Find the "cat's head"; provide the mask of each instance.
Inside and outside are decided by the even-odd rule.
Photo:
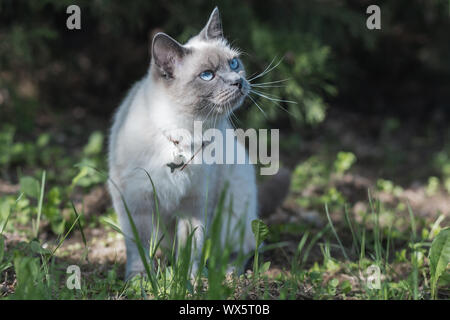
[[[249,92],[250,87],[245,77],[245,69],[239,57],[239,51],[232,48],[224,38],[219,11],[216,7],[213,11],[206,25],[200,33],[183,45],[164,33],[159,33],[154,36],[151,50],[152,54],[151,73],[154,81],[162,84],[165,91],[183,107],[183,111],[187,112],[202,120],[213,119],[219,116],[228,116],[231,111],[239,107]]]

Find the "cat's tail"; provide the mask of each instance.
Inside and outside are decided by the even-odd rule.
[[[261,183],[259,186],[258,198],[259,202],[259,217],[266,217],[271,214],[274,213],[277,207],[282,204],[283,201],[288,194],[291,180],[291,172],[287,169],[283,167],[279,169],[278,173],[270,177]]]

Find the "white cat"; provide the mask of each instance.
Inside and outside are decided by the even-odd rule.
[[[126,279],[144,271],[121,195],[123,195],[136,226],[142,243],[147,251],[150,237],[153,230],[152,215],[154,209],[152,185],[144,169],[149,173],[155,185],[161,216],[167,226],[172,224],[177,213],[180,219],[175,231],[178,241],[184,242],[188,232],[197,227],[194,239],[197,258],[207,226],[204,225],[206,208],[209,216],[213,213],[224,186],[228,182],[225,204],[226,208],[232,202],[231,227],[232,232],[229,241],[239,242],[239,232],[235,231],[239,220],[244,218],[246,228],[242,249],[246,254],[255,248],[254,236],[251,230],[251,221],[257,218],[257,191],[254,168],[251,164],[200,164],[186,163],[193,155],[192,151],[202,147],[202,137],[194,136],[193,121],[203,121],[203,130],[213,127],[223,131],[231,126],[228,119],[230,112],[240,106],[248,93],[250,87],[245,77],[245,71],[237,50],[231,48],[223,37],[219,11],[215,8],[203,30],[183,45],[161,32],[154,37],[151,50],[152,58],[148,74],[132,88],[115,115],[109,142],[109,175],[115,186],[110,181],[109,188],[125,239],[127,252]],[[197,259],[194,259],[192,272],[196,273]],[[237,148],[245,148],[239,142]],[[174,239],[166,235],[165,240]],[[192,136],[186,138],[186,131]]]

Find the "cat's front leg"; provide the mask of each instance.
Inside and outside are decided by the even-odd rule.
[[[189,259],[190,271],[190,277],[192,281],[197,277],[199,270],[205,233],[205,227],[203,221],[196,218],[190,217],[188,218],[183,218],[178,221],[177,228],[177,243],[178,241],[177,259]]]

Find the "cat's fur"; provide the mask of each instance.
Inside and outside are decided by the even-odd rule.
[[[115,115],[109,141],[109,171],[110,179],[109,188],[122,230],[125,235],[127,255],[126,274],[127,278],[144,271],[121,195],[123,195],[137,228],[143,244],[147,250],[152,230],[152,213],[154,209],[152,186],[144,169],[148,172],[155,184],[161,215],[166,225],[173,223],[177,214],[180,219],[177,228],[171,231],[176,232],[178,241],[184,241],[189,230],[198,227],[195,233],[195,241],[198,253],[208,226],[204,226],[205,207],[210,216],[215,210],[221,192],[227,182],[229,186],[225,203],[226,207],[232,202],[231,230],[235,230],[239,220],[244,217],[246,227],[243,250],[247,253],[256,247],[251,228],[251,221],[257,218],[257,191],[254,169],[251,164],[242,165],[198,164],[187,165],[183,170],[170,168],[168,164],[174,162],[176,156],[191,157],[191,144],[184,143],[190,140],[181,134],[179,128],[187,129],[193,135],[193,120],[206,120],[203,129],[214,126],[222,131],[231,127],[228,117],[231,108],[238,108],[248,93],[249,86],[245,78],[245,72],[241,60],[239,70],[230,70],[229,60],[239,56],[239,52],[231,48],[223,36],[219,13],[216,7],[204,29],[184,45],[178,43],[167,35],[159,33],[154,37],[151,50],[152,58],[148,74],[132,88]],[[207,82],[197,77],[203,70],[214,70],[216,74],[214,81]],[[193,137],[194,150],[201,145],[201,137]],[[232,232],[230,241],[238,243],[239,232]],[[239,142],[237,148],[245,148]],[[165,239],[172,239],[169,234]]]

